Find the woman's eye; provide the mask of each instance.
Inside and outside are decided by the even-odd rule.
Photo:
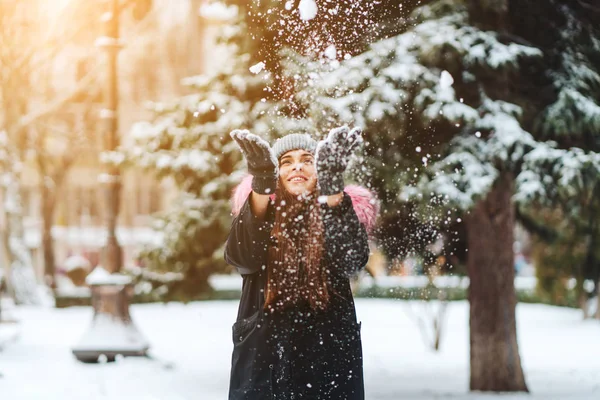
[[[313,160],[311,159],[309,160],[305,160],[305,164],[313,165],[311,164],[313,164]]]

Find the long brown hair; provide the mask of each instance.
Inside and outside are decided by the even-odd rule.
[[[280,184],[275,193],[275,221],[271,234],[275,241],[269,248],[268,257],[267,285],[265,297],[265,309],[281,309],[307,300],[313,310],[326,308],[330,295],[328,273],[323,264],[324,240],[324,228],[318,202],[318,192],[314,192],[307,198],[299,198],[286,191]]]

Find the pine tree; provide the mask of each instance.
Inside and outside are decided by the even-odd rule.
[[[336,115],[339,120],[365,125],[368,140],[367,175],[384,200],[383,207],[393,225],[395,213],[409,201],[409,216],[424,219],[439,230],[463,218],[467,232],[471,342],[471,389],[476,390],[527,390],[520,364],[516,339],[513,255],[514,193],[522,210],[520,217],[544,201],[547,207],[567,206],[562,210],[588,223],[589,233],[597,219],[588,218],[593,207],[582,213],[581,206],[593,199],[598,174],[595,150],[598,118],[597,77],[597,33],[593,33],[593,17],[585,17],[580,9],[588,3],[570,6],[554,1],[539,1],[527,9],[507,1],[435,1],[415,10],[411,16],[414,26],[405,33],[373,43],[369,50],[321,74],[325,93],[312,114]],[[414,236],[427,242],[427,232],[417,231]],[[540,23],[539,13],[561,18],[546,18]],[[548,86],[556,90],[556,96],[548,95]],[[415,212],[415,203],[426,206]],[[556,36],[563,38],[556,46]],[[319,97],[312,92],[307,98]],[[562,144],[556,137],[562,133]]]
[[[554,141],[545,146],[539,146],[525,157],[526,167],[516,180],[521,189],[517,194],[521,219],[539,239],[538,244],[541,253],[552,254],[554,249],[571,249],[566,258],[558,254],[552,259],[545,257],[547,264],[538,265],[538,277],[543,279],[556,268],[561,268],[560,276],[575,274],[580,305],[587,316],[587,295],[583,288],[586,278],[596,282],[595,293],[599,291],[600,267],[600,225],[598,221],[600,208],[600,9],[584,2],[576,4],[557,1],[535,1],[531,6],[546,11],[545,19],[552,29],[542,29],[552,35],[541,33],[534,15],[519,15],[520,34],[544,50],[546,57],[546,73],[537,75],[544,77],[545,90],[532,91],[531,102],[543,111],[531,118],[532,130],[538,137]],[[532,72],[529,80],[544,88]],[[562,265],[555,265],[558,260],[562,260]]]
[[[514,208],[512,202],[516,177],[523,164],[523,157],[539,143],[522,127],[523,109],[519,104],[521,96],[510,89],[509,81],[518,75],[520,65],[538,63],[543,54],[539,49],[507,39],[502,33],[508,30],[506,2],[487,2],[488,8],[480,9],[478,3],[465,1],[436,1],[415,10],[411,16],[414,26],[405,33],[373,43],[368,51],[352,58],[322,75],[325,92],[314,114],[320,112],[365,126],[368,143],[365,161],[368,178],[384,200],[383,208],[392,214],[402,207],[402,199],[426,206],[420,210],[411,210],[411,214],[426,220],[428,227],[443,227],[464,219],[468,235],[468,253],[467,268],[471,281],[469,296],[471,304],[471,386],[472,390],[526,391],[516,338],[513,244]],[[416,240],[426,240],[434,235],[427,232],[415,232]]]
[[[228,134],[234,129],[247,129],[267,137],[278,134],[283,128],[276,121],[282,113],[277,110],[276,94],[269,86],[274,76],[265,69],[265,63],[259,54],[261,31],[249,27],[251,11],[243,2],[222,2],[222,7],[236,16],[222,28],[219,44],[229,55],[222,69],[184,79],[183,83],[190,94],[170,102],[152,103],[153,120],[136,123],[131,132],[131,140],[117,152],[104,154],[104,161],[112,164],[145,169],[154,173],[160,179],[172,179],[181,193],[177,200],[154,219],[153,226],[160,241],[144,248],[139,256],[145,268],[134,271],[141,280],[152,285],[152,295],[164,299],[188,300],[197,298],[210,289],[208,282],[210,274],[227,269],[223,257],[223,248],[231,220],[229,199],[233,189],[243,178],[245,167],[240,151]]]
[[[104,154],[104,161],[116,165],[140,167],[155,172],[158,178],[171,178],[183,193],[178,201],[155,219],[154,227],[161,241],[143,250],[139,257],[150,272],[174,273],[167,279],[159,274],[137,272],[143,280],[150,281],[162,298],[190,299],[208,289],[207,279],[210,274],[225,267],[223,260],[223,246],[231,221],[229,199],[232,190],[241,180],[246,168],[238,148],[228,135],[235,128],[245,128],[270,140],[294,131],[316,132],[313,120],[305,118],[305,110],[295,98],[294,81],[284,70],[288,49],[319,57],[332,37],[344,38],[338,50],[340,55],[359,46],[362,38],[354,24],[342,24],[336,14],[362,16],[362,8],[353,3],[318,5],[323,7],[313,20],[302,20],[298,0],[284,3],[275,0],[246,2],[231,0],[211,3],[223,10],[237,10],[236,17],[223,26],[220,45],[229,49],[229,57],[222,69],[186,79],[184,83],[192,93],[169,103],[155,103],[151,105],[154,115],[153,120],[138,123],[131,132],[132,141],[117,152]]]

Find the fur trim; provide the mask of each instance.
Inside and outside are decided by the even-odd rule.
[[[344,188],[344,190],[351,198],[354,210],[359,220],[365,227],[368,233],[371,233],[375,226],[377,217],[379,213],[379,202],[373,192],[359,185],[349,185]]]
[[[379,212],[379,202],[373,193],[366,188],[356,185],[347,185],[344,190],[351,198],[354,210],[360,222],[365,226],[366,230],[370,233],[374,227],[376,222],[377,216]],[[234,189],[232,197],[232,212],[234,216],[238,215],[241,209],[252,190],[251,185],[252,179],[252,175],[247,175],[238,186]]]

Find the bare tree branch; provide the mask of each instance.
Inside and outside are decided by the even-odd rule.
[[[47,105],[43,108],[35,111],[26,115],[21,118],[17,126],[13,128],[13,131],[18,131],[27,127],[31,124],[39,119],[57,111],[66,104],[74,99],[78,95],[82,93],[86,89],[92,86],[98,78],[96,74],[100,67],[96,67],[89,72],[78,84],[76,88],[70,93]]]
[[[22,117],[17,126],[10,130],[12,132],[17,132],[43,117],[55,112],[82,92],[96,82],[97,77],[96,73],[100,71],[101,64],[99,64],[88,73],[78,84],[75,90],[59,99],[49,104],[40,110],[36,110]],[[150,24],[151,18],[157,11],[152,11],[141,21],[136,25],[134,31],[131,33],[132,41],[128,43],[125,47],[133,46],[136,42],[136,36],[146,28]]]

